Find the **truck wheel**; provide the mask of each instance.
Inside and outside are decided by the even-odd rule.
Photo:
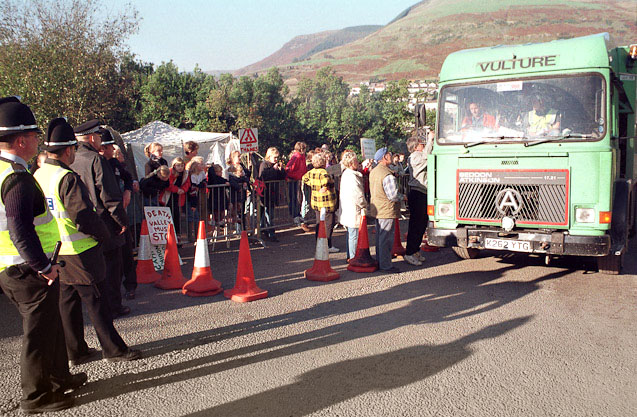
[[[454,246],[452,249],[455,253],[456,255],[462,259],[474,259],[478,257],[479,253],[479,249],[471,248],[466,248]]]
[[[621,269],[622,265],[622,255],[609,254],[605,256],[597,258],[598,272],[603,274],[610,275],[616,275],[620,274]]]

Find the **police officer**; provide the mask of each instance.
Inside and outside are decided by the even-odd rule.
[[[83,372],[72,376],[69,371],[63,331],[58,308],[59,296],[59,284],[57,280],[61,267],[51,264],[50,258],[57,242],[60,238],[56,222],[48,209],[43,193],[34,178],[28,171],[26,161],[37,155],[39,129],[30,108],[22,103],[15,97],[0,98],[0,284],[4,292],[17,307],[22,317],[24,333],[21,360],[21,384],[22,390],[21,407],[27,414],[66,409],[73,405],[73,399],[63,392],[78,387],[86,382],[87,376]]]
[[[62,243],[60,254],[66,265],[60,274],[60,310],[64,331],[68,356],[72,365],[80,364],[90,359],[93,353],[84,340],[84,324],[82,312],[82,303],[86,306],[88,314],[94,327],[105,358],[110,362],[135,360],[141,356],[139,351],[129,349],[113,325],[112,315],[108,302],[102,295],[108,293],[107,285],[104,278],[105,264],[101,247],[97,242],[105,242],[111,235],[95,211],[87,190],[80,177],[68,167],[75,161],[77,142],[72,128],[63,117],[51,120],[48,128],[45,143],[48,157],[40,168],[34,175],[44,193],[51,211],[56,220]]]
[[[110,131],[106,128],[102,128],[99,132],[102,138],[100,154],[107,159],[114,173],[123,196],[123,204],[124,210],[130,204],[133,187],[133,181],[131,175],[115,156],[115,141]],[[123,283],[125,290],[125,298],[130,300],[135,298],[135,291],[137,287],[137,278],[133,252],[133,242],[130,230],[128,230],[124,233],[125,243],[121,248],[122,256],[122,266],[124,278]]]
[[[73,163],[70,167],[80,176],[82,181],[86,186],[97,213],[105,224],[111,236],[104,244],[103,250],[106,263],[106,279],[108,286],[107,296],[113,317],[129,314],[130,308],[122,305],[121,289],[122,277],[122,263],[121,248],[125,242],[124,234],[127,229],[127,214],[123,207],[122,196],[118,183],[111,167],[105,158],[98,153],[101,147],[100,124],[98,120],[91,120],[78,126],[74,130],[79,146]]]

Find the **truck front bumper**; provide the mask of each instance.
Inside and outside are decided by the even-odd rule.
[[[558,255],[591,256],[604,256],[610,253],[611,244],[610,235],[594,236],[585,236],[571,235],[564,231],[515,230],[509,233],[499,229],[481,228],[469,226],[462,226],[455,229],[443,229],[433,228],[431,221],[427,230],[427,238],[430,245],[442,247],[455,246],[466,248],[487,249],[493,248],[485,248],[485,240],[489,238],[512,242],[529,242],[523,246],[528,249],[522,252]],[[515,244],[509,246],[518,247],[523,245]]]

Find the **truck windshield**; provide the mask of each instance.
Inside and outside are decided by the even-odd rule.
[[[441,91],[439,113],[438,144],[462,144],[469,146],[495,142],[503,143],[523,142],[529,145],[548,142],[597,140],[604,136],[606,129],[606,120],[604,116],[605,90],[605,82],[600,74],[575,74],[575,75],[547,78],[530,78],[493,82],[444,86]]]

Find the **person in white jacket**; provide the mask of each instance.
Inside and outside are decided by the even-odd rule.
[[[347,228],[346,252],[348,260],[354,257],[356,252],[358,236],[361,219],[361,211],[367,208],[367,203],[364,193],[364,184],[362,174],[358,171],[360,166],[355,152],[347,152],[343,157],[341,164],[345,169],[342,174],[340,186],[340,210],[339,223]]]

